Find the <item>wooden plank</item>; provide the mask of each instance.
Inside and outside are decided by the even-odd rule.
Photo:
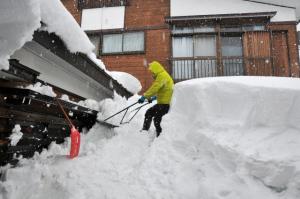
[[[250,75],[267,76],[273,75],[272,68],[271,60],[270,37],[270,33],[265,31],[256,31],[254,32],[245,32],[243,36],[243,51],[245,59],[245,63],[246,75]]]
[[[273,46],[272,51],[272,56],[274,67],[274,75],[277,76],[290,76],[289,63],[288,41],[287,38],[287,32],[283,31],[275,31],[273,32],[272,33],[272,42]]]

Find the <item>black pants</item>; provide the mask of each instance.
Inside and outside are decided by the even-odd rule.
[[[148,109],[145,115],[144,123],[143,126],[143,130],[149,130],[149,129],[151,125],[152,119],[153,117],[155,128],[156,128],[157,136],[158,137],[162,131],[162,129],[160,125],[163,116],[168,113],[170,107],[169,104],[157,104],[152,107]]]

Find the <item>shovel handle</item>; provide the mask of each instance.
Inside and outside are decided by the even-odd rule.
[[[102,121],[108,121],[106,120],[110,119],[115,116],[123,112],[124,111],[128,110],[130,108],[135,105],[139,103],[140,102],[137,102],[127,107],[116,113]]]
[[[74,126],[72,122],[65,111],[61,104],[58,100],[59,99],[55,98],[57,102],[65,117],[65,118],[69,124],[69,125],[72,129]]]

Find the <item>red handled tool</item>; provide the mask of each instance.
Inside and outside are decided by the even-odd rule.
[[[80,134],[71,121],[67,114],[63,108],[61,104],[56,97],[56,100],[66,119],[71,129],[70,138],[71,136],[71,146],[70,153],[69,157],[72,159],[78,156],[80,148]]]

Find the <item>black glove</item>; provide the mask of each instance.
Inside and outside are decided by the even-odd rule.
[[[143,102],[147,99],[143,96],[142,95],[138,101],[138,103],[143,104],[141,103],[145,103]]]
[[[148,98],[148,102],[151,103],[157,99],[157,97],[156,96],[152,96],[149,100]]]

